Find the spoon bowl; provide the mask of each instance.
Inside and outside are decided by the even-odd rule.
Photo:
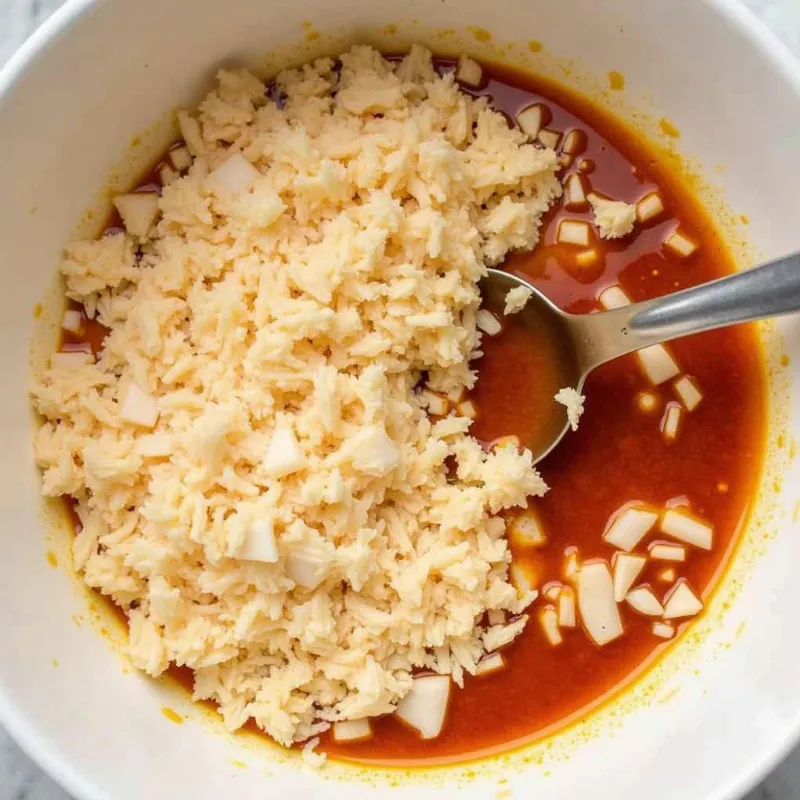
[[[588,374],[601,364],[630,353],[640,351],[640,361],[649,380],[656,385],[674,380],[681,375],[677,366],[660,344],[673,339],[734,324],[800,311],[800,253],[795,253],[757,267],[656,299],[633,304],[619,287],[602,303],[608,310],[595,313],[576,315],[563,312],[540,291],[518,275],[490,268],[480,285],[484,308],[509,325],[522,325],[534,346],[542,349],[551,368],[542,377],[541,391],[553,398],[535,429],[521,433],[522,442],[533,454],[534,463],[540,461],[554,449],[570,429],[566,407],[555,401],[555,393],[568,386],[581,394]],[[523,286],[530,294],[525,306],[516,314],[504,316],[505,300],[509,291]]]

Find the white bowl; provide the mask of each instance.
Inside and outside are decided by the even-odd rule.
[[[705,621],[637,686],[592,717],[543,744],[477,765],[411,774],[361,771],[335,766],[318,775],[260,742],[224,734],[181,696],[133,673],[90,621],[91,606],[68,573],[66,532],[42,514],[30,445],[31,421],[25,389],[29,368],[28,344],[37,328],[33,357],[42,352],[55,329],[45,321],[57,304],[52,290],[59,250],[114,168],[134,135],[151,126],[141,145],[134,142],[118,175],[123,181],[172,135],[164,112],[197,98],[218,64],[236,61],[269,69],[268,50],[296,59],[367,37],[390,48],[417,39],[527,63],[586,89],[612,69],[627,75],[627,99],[617,104],[623,116],[650,105],[640,125],[664,115],[680,127],[680,145],[735,212],[749,216],[748,240],[764,257],[799,248],[800,69],[773,38],[736,4],[694,0],[492,0],[383,0],[293,0],[169,0],[71,0],[29,41],[0,75],[0,263],[4,280],[0,301],[2,355],[0,495],[0,642],[0,719],[33,757],[78,797],[97,799],[327,796],[355,800],[378,791],[400,797],[469,797],[492,797],[500,790],[541,799],[590,796],[597,800],[732,798],[746,791],[789,749],[800,733],[800,639],[797,635],[800,473],[788,450],[792,435],[799,437],[800,325],[792,319],[763,334],[775,365],[785,338],[790,365],[772,372],[771,453],[758,513]],[[186,725],[174,725],[159,711],[168,705],[187,717]],[[494,40],[482,43],[466,32],[469,26],[490,30]],[[44,556],[51,549],[66,568],[53,570]],[[466,35],[437,38],[434,32],[455,27]],[[34,321],[33,307],[44,299],[44,323]],[[527,40],[544,42],[545,53],[532,55]],[[724,207],[717,195],[705,194],[716,209]]]

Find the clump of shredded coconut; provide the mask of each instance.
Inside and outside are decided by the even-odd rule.
[[[181,112],[178,122],[194,163],[162,190],[157,221],[146,234],[114,233],[68,246],[61,268],[69,295],[110,331],[98,362],[54,364],[37,377],[32,396],[44,420],[34,443],[46,495],[75,497],[81,527],[74,543],[74,562],[88,584],[113,598],[129,615],[132,663],[155,677],[173,662],[195,670],[194,696],[215,700],[231,730],[252,718],[283,745],[315,736],[335,722],[391,712],[410,687],[412,670],[424,668],[462,680],[486,651],[521,631],[487,630],[480,624],[487,609],[521,615],[535,593],[519,594],[508,580],[509,555],[501,512],[547,490],[527,451],[508,446],[487,454],[469,434],[470,420],[452,415],[432,422],[417,389],[424,375],[431,390],[445,393],[472,388],[476,378],[469,359],[479,350],[477,280],[511,249],[535,246],[543,212],[560,193],[555,152],[531,144],[483,99],[473,99],[433,69],[430,53],[418,47],[396,65],[368,47],[355,47],[336,63],[328,58],[277,76],[280,104],[267,97],[263,82],[243,70],[220,71],[217,86],[193,113]]]
[[[527,286],[518,286],[508,291],[505,298],[504,307],[504,315],[516,314],[524,308],[533,293]]]
[[[593,211],[594,223],[598,230],[600,236],[607,239],[620,238],[626,235],[632,231],[636,220],[636,207],[623,201],[607,199],[593,193],[588,196]]]
[[[572,387],[564,387],[557,392],[554,399],[559,403],[566,407],[568,421],[572,430],[577,430],[580,418],[584,411],[585,397]]]

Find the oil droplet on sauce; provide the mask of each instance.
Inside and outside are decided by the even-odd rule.
[[[536,53],[541,52],[544,48],[543,44],[536,40],[530,40],[528,43],[528,48],[531,52]]]
[[[608,74],[609,85],[611,90],[616,91],[622,91],[625,86],[625,77],[622,73],[615,71],[610,71]]]
[[[180,716],[177,712],[168,707],[162,707],[161,712],[165,718],[176,724],[180,725],[184,723],[184,718]]]
[[[46,552],[46,558],[49,565],[54,568],[58,567],[57,556],[51,551]]]

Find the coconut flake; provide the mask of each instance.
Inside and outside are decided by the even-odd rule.
[[[444,726],[449,700],[451,683],[449,676],[437,675],[429,675],[413,678],[411,688],[398,704],[395,714],[401,720],[419,732],[423,739],[431,739],[438,736]]]
[[[603,560],[591,560],[583,563],[578,571],[577,582],[577,593],[578,607],[583,624],[590,638],[598,645],[605,645],[622,635],[623,627],[617,604],[614,598],[613,580],[608,564]]]
[[[522,310],[530,298],[533,294],[532,290],[525,286],[518,286],[508,291],[505,298],[504,311],[504,315],[508,315],[516,313]]]

